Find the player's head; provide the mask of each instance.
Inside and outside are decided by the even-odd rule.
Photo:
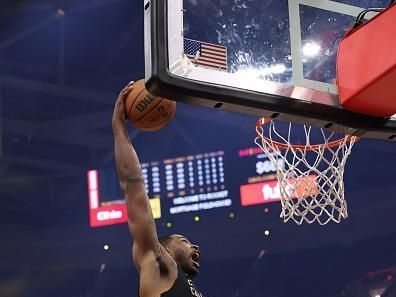
[[[192,244],[186,237],[176,234],[164,236],[159,239],[160,243],[165,247],[174,259],[177,264],[185,273],[191,277],[198,275],[200,265],[199,263],[200,255],[199,246]]]

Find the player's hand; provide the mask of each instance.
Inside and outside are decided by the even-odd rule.
[[[132,90],[133,88],[134,83],[132,80],[120,93],[116,101],[113,113],[113,116],[112,121],[113,125],[117,123],[121,123],[124,124],[126,119],[125,102],[128,96]]]

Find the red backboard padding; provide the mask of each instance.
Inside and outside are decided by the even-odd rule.
[[[385,117],[389,117],[396,114],[396,5],[393,5],[357,29],[346,34],[339,46],[337,62],[337,83],[339,91],[340,104],[346,109],[365,114]]]

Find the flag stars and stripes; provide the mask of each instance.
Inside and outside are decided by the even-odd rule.
[[[213,69],[226,71],[228,70],[227,55],[227,48],[223,46],[194,40],[188,39],[184,39],[184,52],[189,59],[196,65],[211,68]]]

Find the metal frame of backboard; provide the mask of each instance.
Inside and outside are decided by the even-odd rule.
[[[354,17],[358,15],[364,8],[353,6],[338,2],[326,0],[325,1],[309,0],[288,0],[289,13],[291,46],[292,59],[293,79],[295,85],[313,89],[328,93],[338,94],[337,87],[333,84],[311,80],[304,78],[303,69],[303,61],[302,59],[303,55],[301,51],[302,48],[300,10],[300,6],[303,5],[324,10]],[[372,18],[377,13],[373,13],[369,13],[364,17],[368,19]]]
[[[336,131],[353,135],[392,140],[396,141],[396,120],[369,116],[344,110],[338,105],[338,97],[335,86],[329,84],[311,81],[306,79],[302,76],[302,60],[295,59],[293,66],[301,75],[294,80],[294,85],[260,80],[256,82],[251,79],[247,80],[232,73],[222,72],[220,76],[218,71],[195,66],[183,53],[183,0],[145,0],[145,54],[146,70],[145,74],[146,86],[150,92],[156,95],[170,98],[174,100],[196,105],[244,113],[263,117],[270,117],[282,120],[308,124],[318,127],[330,128]],[[331,1],[289,0],[290,20],[298,26],[291,24],[292,30],[299,30],[299,9],[300,5],[306,5],[350,15],[358,14],[363,9]],[[292,51],[295,55],[299,55],[297,47],[302,40],[294,37],[293,31],[292,38],[293,47]]]

